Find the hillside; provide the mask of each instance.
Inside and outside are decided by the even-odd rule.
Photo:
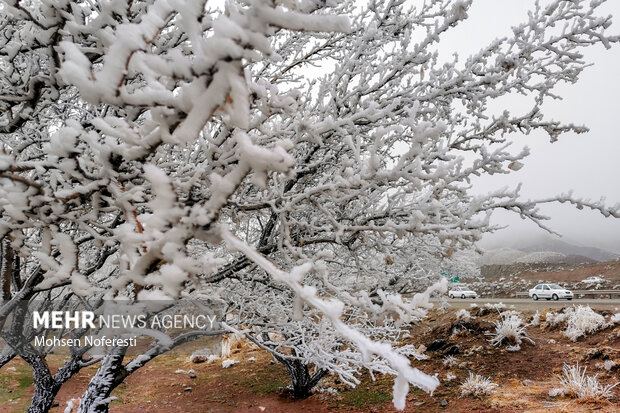
[[[605,262],[586,264],[524,263],[519,263],[500,265],[485,265],[481,267],[481,281],[468,283],[478,292],[485,295],[490,294],[496,296],[513,296],[515,292],[521,292],[526,291],[537,283],[546,281],[559,283],[570,289],[620,289],[620,260],[614,260]]]
[[[561,263],[583,263],[602,262],[614,260],[620,258],[620,254],[590,246],[579,245],[575,243],[571,243],[561,239],[549,236],[538,236],[536,237],[527,237],[509,241],[499,242],[487,248],[482,260],[482,265],[495,264],[512,264],[516,262],[538,262]]]

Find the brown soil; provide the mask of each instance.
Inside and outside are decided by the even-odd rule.
[[[552,398],[548,396],[549,390],[558,385],[556,374],[560,373],[564,362],[588,366],[588,374],[599,373],[598,380],[606,384],[620,382],[620,369],[608,372],[595,365],[608,357],[620,365],[620,325],[573,342],[563,336],[559,328],[528,327],[528,333],[537,345],[523,343],[521,351],[515,353],[491,346],[484,333],[498,317],[497,313],[478,315],[472,309],[473,322],[457,324],[452,310],[446,313],[432,312],[427,322],[414,327],[409,343],[428,346],[437,339],[441,339],[451,346],[458,345],[457,364],[451,368],[442,364],[446,350],[428,351],[429,360],[413,362],[416,367],[427,373],[438,373],[442,383],[432,396],[413,388],[408,397],[406,412],[513,412],[517,411],[540,412],[616,412],[620,410],[620,389],[616,388],[614,398],[604,402],[584,403],[566,397]],[[391,402],[392,377],[378,376],[374,383],[367,374],[362,377],[362,383],[353,390],[332,376],[322,384],[338,390],[338,394],[317,393],[305,400],[293,401],[284,391],[289,379],[281,365],[272,362],[270,356],[252,346],[243,345],[230,357],[241,362],[225,370],[220,363],[191,364],[186,355],[172,354],[161,356],[131,376],[113,394],[118,398],[111,406],[111,412],[219,412],[394,412]],[[33,386],[25,381],[30,371],[22,360],[14,360],[0,371],[0,410],[7,413],[25,411]],[[478,398],[460,396],[460,385],[470,372],[487,376],[500,385],[494,395]],[[63,412],[67,401],[80,396],[96,368],[92,367],[82,371],[62,388],[53,412]],[[62,362],[61,356],[50,356],[50,364],[57,366]],[[175,373],[179,370],[195,369],[196,378],[190,378],[187,373]],[[12,399],[2,396],[2,390],[12,390]],[[452,326],[461,328],[461,332],[452,335]],[[446,373],[456,375],[455,379],[447,382]],[[442,400],[447,400],[447,407],[441,407]],[[257,358],[254,362],[247,361],[251,357]]]

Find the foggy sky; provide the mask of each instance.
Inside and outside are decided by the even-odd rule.
[[[531,148],[531,155],[525,159],[525,165],[520,171],[507,175],[485,177],[476,182],[474,188],[481,193],[506,186],[515,187],[519,182],[523,183],[522,196],[531,199],[543,198],[573,190],[575,196],[598,200],[603,195],[608,205],[620,204],[620,146],[619,137],[620,107],[617,102],[620,97],[620,44],[614,44],[609,51],[601,46],[584,51],[585,60],[595,65],[585,69],[575,85],[562,85],[556,91],[564,100],[546,102],[541,111],[555,120],[590,127],[590,132],[581,135],[563,134],[557,142],[551,144],[546,133],[518,135],[512,148],[513,153],[525,145]],[[447,59],[456,50],[462,61],[495,38],[511,35],[510,27],[527,20],[527,9],[533,9],[534,0],[476,0],[469,12],[470,18],[441,39],[439,50]],[[620,219],[604,218],[600,214],[564,205],[547,205],[539,209],[553,219],[545,223],[563,235],[565,241],[620,252]],[[545,233],[533,224],[522,220],[515,214],[495,212],[492,223],[511,226],[484,239],[482,245],[488,247],[496,243]],[[612,0],[602,8],[606,13],[616,16],[608,34],[620,34],[620,1]],[[506,109],[521,108],[521,112],[531,108],[517,102]]]

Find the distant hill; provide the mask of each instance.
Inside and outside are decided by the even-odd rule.
[[[483,256],[481,263],[484,265],[521,263],[590,263],[608,261],[620,258],[620,254],[618,254],[595,247],[583,246],[572,244],[563,240],[546,236],[527,239],[523,238],[512,242],[508,245],[497,245],[497,248],[487,250]]]
[[[620,254],[618,254],[595,247],[581,246],[569,243],[563,240],[544,236],[530,241],[525,245],[520,246],[520,250],[528,252],[545,251],[551,251],[561,253],[565,255],[580,255],[598,261],[608,261],[620,258]]]
[[[519,263],[555,263],[562,262],[567,257],[563,254],[551,251],[545,251],[529,252],[507,248],[501,248],[503,249],[489,250],[484,253],[480,261],[480,265],[509,265]]]

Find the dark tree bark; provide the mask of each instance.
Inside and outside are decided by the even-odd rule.
[[[127,347],[115,347],[104,358],[99,368],[96,373],[90,381],[86,391],[83,395],[80,402],[78,413],[107,413],[109,410],[110,397],[113,390],[129,375],[123,365],[123,361],[126,353]]]
[[[285,366],[291,378],[292,384],[292,397],[301,399],[309,397],[311,395],[311,391],[328,372],[326,369],[318,369],[318,371],[313,374],[311,374],[307,364],[300,360],[296,359],[289,359],[274,355],[274,358]]]
[[[45,413],[50,410],[56,396],[62,385],[74,375],[85,365],[82,356],[87,349],[73,350],[70,357],[53,376],[46,360],[46,353],[32,346],[31,341],[33,332],[25,322],[28,316],[28,301],[22,300],[14,308],[10,329],[3,337],[10,347],[12,354],[5,349],[7,356],[12,358],[18,355],[29,364],[32,370],[34,392],[28,413]]]
[[[16,355],[15,351],[9,346],[8,345],[4,347],[4,348],[0,354],[0,368],[2,367],[12,360]]]

